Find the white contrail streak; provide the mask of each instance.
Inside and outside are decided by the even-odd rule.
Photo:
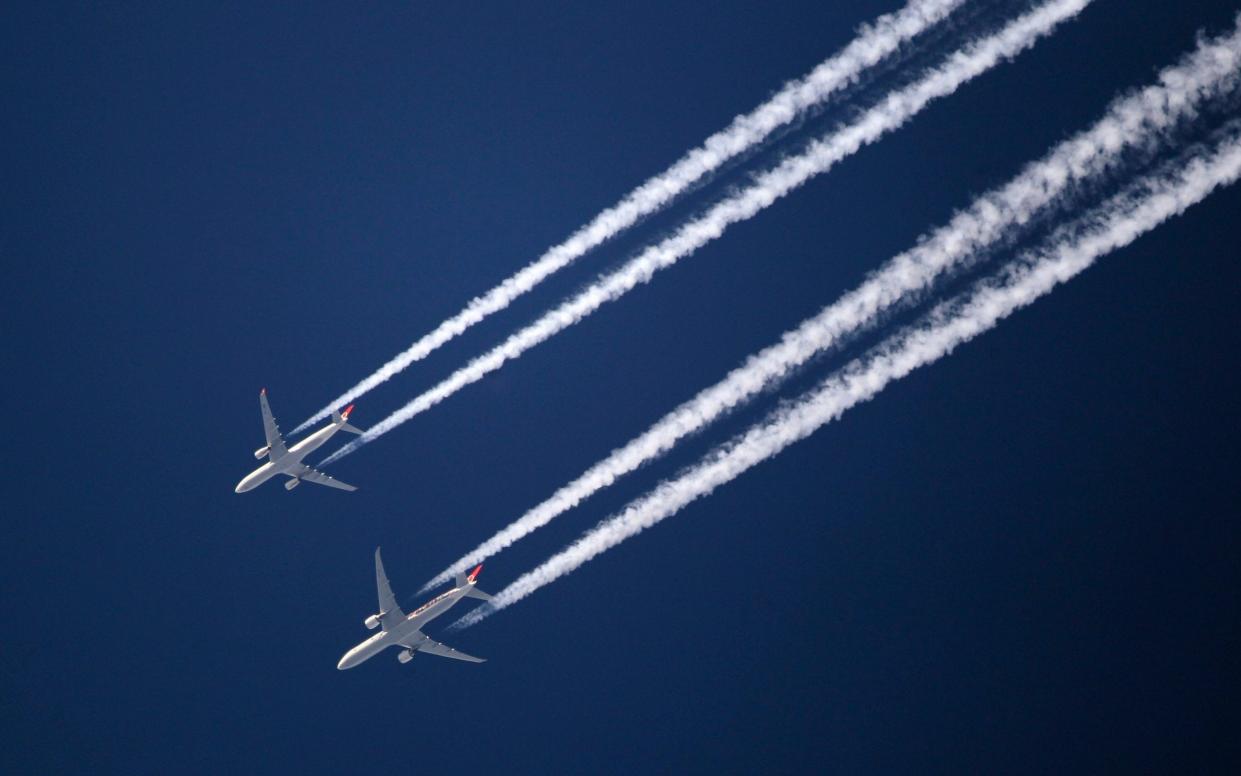
[[[582,319],[607,302],[613,301],[722,234],[730,225],[748,219],[815,176],[832,168],[837,162],[902,125],[934,99],[945,96],[998,63],[1019,54],[1064,21],[1078,14],[1092,0],[1050,0],[1005,25],[1000,31],[970,43],[914,83],[895,92],[853,121],[810,145],[805,152],[789,158],[757,178],[752,185],[723,200],[655,246],[650,247],[616,271],[604,277],[413,400],[328,457],[324,464],[336,461],[424,411]]]
[[[919,367],[930,364],[1088,268],[1100,257],[1127,244],[1241,176],[1241,134],[1235,130],[1209,154],[1199,154],[1174,175],[1151,176],[1094,211],[1074,229],[1059,230],[1041,250],[1024,254],[996,281],[980,284],[975,292],[934,310],[922,324],[894,337],[828,379],[797,402],[774,412],[770,418],[710,454],[674,480],[667,480],[498,593],[492,601],[458,620],[457,627],[472,625],[580,567],[594,557],[664,519],[812,433]]]
[[[966,0],[913,0],[898,11],[878,17],[873,23],[861,26],[854,41],[799,80],[793,81],[751,112],[736,117],[728,127],[716,133],[657,176],[652,177],[559,244],[448,319],[300,425],[293,433],[297,433],[391,378],[490,315],[502,310],[554,273],[659,209],[663,208],[697,182],[760,143],[774,131],[858,80],[859,76],[953,12]]]
[[[436,586],[520,540],[626,474],[670,450],[675,444],[762,392],[914,292],[930,285],[937,276],[967,261],[1049,207],[1068,198],[1075,188],[1115,167],[1133,148],[1156,149],[1169,129],[1194,119],[1204,103],[1236,87],[1241,65],[1241,20],[1229,35],[1199,42],[1198,47],[1176,64],[1161,71],[1153,84],[1112,101],[1101,121],[1055,147],[1039,161],[1028,165],[1009,183],[982,196],[943,227],[919,240],[914,248],[894,257],[860,286],[786,334],[777,343],[757,353],[723,379],[674,409],[642,434],[615,451],[427,582],[423,590]]]

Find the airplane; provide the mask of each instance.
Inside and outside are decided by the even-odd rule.
[[[235,493],[245,493],[281,473],[291,478],[285,482],[285,488],[290,491],[303,480],[348,491],[355,491],[356,487],[335,479],[303,463],[303,459],[326,442],[338,431],[343,430],[356,434],[363,434],[361,430],[348,423],[347,419],[354,405],[350,405],[342,412],[333,412],[330,424],[314,432],[291,447],[287,446],[272,415],[264,387],[260,393],[260,405],[267,444],[254,452],[255,458],[261,460],[265,455],[269,460],[244,478],[235,488]]]
[[[474,663],[486,662],[481,658],[471,656],[429,638],[420,630],[429,622],[447,611],[465,596],[489,601],[492,596],[476,588],[476,579],[482,568],[481,564],[468,574],[458,574],[453,588],[433,598],[408,615],[398,607],[384,570],[379,547],[375,553],[376,580],[378,589],[379,613],[367,617],[363,624],[369,629],[381,628],[379,632],[351,649],[342,657],[337,666],[339,670],[349,669],[365,661],[390,646],[399,646],[404,648],[396,657],[401,664],[408,663],[417,651]]]

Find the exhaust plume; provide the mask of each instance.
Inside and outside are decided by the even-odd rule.
[[[776,410],[768,419],[710,453],[696,465],[637,500],[495,595],[490,603],[465,615],[453,627],[471,626],[580,567],[589,560],[664,519],[812,433],[921,366],[931,364],[1088,268],[1101,256],[1126,245],[1241,176],[1241,132],[1234,121],[1226,139],[1209,152],[1198,153],[1175,174],[1146,177],[1069,227],[1057,231],[1040,250],[1021,254],[998,278],[977,285],[974,291],[936,308],[920,323],[876,347],[869,356],[853,362],[794,403]]]
[[[370,428],[366,433],[334,452],[323,464],[334,462],[371,442],[544,341],[580,321],[607,302],[614,301],[705,244],[721,236],[729,226],[752,217],[811,178],[832,168],[837,162],[907,122],[933,100],[951,94],[963,84],[1004,60],[1014,57],[1054,30],[1057,25],[1077,15],[1092,0],[1049,0],[1012,21],[997,32],[978,39],[950,55],[944,63],[927,71],[919,80],[895,92],[853,121],[811,144],[803,153],[787,158],[776,167],[757,177],[752,185],[716,204],[702,215],[548,313]]]
[[[500,311],[548,277],[652,213],[656,212],[730,160],[761,143],[766,137],[807,110],[828,100],[832,95],[857,81],[862,73],[956,10],[965,0],[913,0],[899,11],[878,17],[873,23],[862,26],[853,42],[800,79],[789,83],[752,112],[736,117],[728,127],[716,133],[657,176],[652,177],[559,244],[448,319],[297,427],[293,433],[299,433],[329,414],[333,407],[342,406],[371,390],[489,316]]]
[[[915,247],[894,257],[858,287],[731,371],[725,378],[674,409],[638,437],[619,448],[424,584],[423,591],[449,581],[453,576],[515,543],[627,474],[670,450],[673,446],[779,382],[818,355],[839,343],[841,338],[873,322],[884,311],[934,282],[937,277],[976,258],[1039,214],[1072,199],[1072,193],[1118,167],[1127,151],[1137,148],[1151,152],[1165,145],[1169,131],[1196,118],[1204,103],[1236,88],[1241,66],[1241,24],[1226,36],[1201,40],[1195,50],[1159,73],[1155,83],[1113,100],[1104,115],[1095,125],[1059,144],[1003,186],[981,196],[946,225],[919,239]]]

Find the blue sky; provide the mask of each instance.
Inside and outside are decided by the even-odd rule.
[[[9,9],[0,39],[4,68],[3,361],[10,388],[5,526],[0,770],[13,773],[350,772],[364,768],[527,773],[1220,770],[1237,759],[1238,451],[1237,188],[1222,191],[957,352],[669,520],[478,627],[441,638],[490,662],[477,666],[424,657],[400,667],[391,651],[348,673],[334,670],[374,607],[372,551],[379,544],[401,601],[434,573],[965,206],[1192,47],[1197,31],[1229,28],[1236,3],[1097,0],[1079,18],[620,301],[330,469],[358,493],[269,485],[241,497],[232,492],[262,441],[256,394],[264,385],[286,430],[681,154],[849,41],[857,25],[898,6],[897,2],[670,4],[255,9],[243,4]],[[352,419],[364,428],[637,250],[820,126],[813,123],[581,261],[513,306],[359,401]],[[730,418],[486,564],[479,586],[494,591],[771,408],[770,398]],[[840,362],[823,359],[778,394],[791,397]]]

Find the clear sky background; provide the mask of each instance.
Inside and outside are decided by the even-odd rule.
[[[1241,189],[1228,189],[775,459],[524,602],[460,634],[428,633],[489,661],[477,666],[423,655],[401,667],[394,649],[347,673],[334,668],[376,607],[371,554],[381,543],[398,599],[411,606],[419,584],[733,366],[857,283],[868,271],[1097,115],[1119,90],[1140,85],[1194,44],[1196,32],[1228,29],[1238,4],[1219,0],[1102,0],[1015,62],[999,67],[621,301],[330,469],[359,492],[272,485],[234,495],[262,440],[256,393],[264,385],[286,430],[688,149],[847,43],[857,25],[900,3],[896,2],[435,4],[254,8],[250,4],[48,5],[6,9],[0,22],[2,331],[6,396],[0,662],[0,770],[7,773],[492,772],[538,773],[1215,771],[1237,761],[1241,528],[1238,519]],[[821,125],[810,123],[359,401],[352,419],[365,428],[672,226]],[[493,592],[771,407],[769,396],[487,563],[479,585]],[[789,397],[840,362],[825,358],[779,393]]]

